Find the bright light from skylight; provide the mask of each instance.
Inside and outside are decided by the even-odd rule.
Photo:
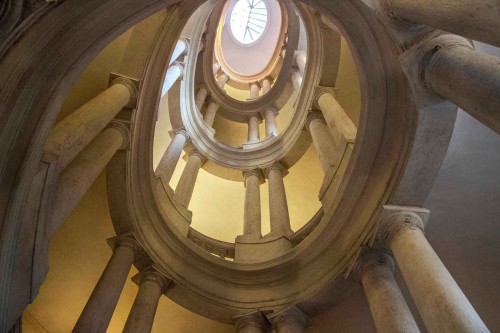
[[[250,44],[258,40],[262,35],[268,23],[268,11],[265,2],[262,0],[238,0],[231,14],[231,31],[234,37],[240,42],[244,44]]]

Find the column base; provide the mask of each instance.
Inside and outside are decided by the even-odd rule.
[[[235,252],[234,263],[258,263],[276,258],[292,249],[292,244],[288,237],[284,236],[276,236],[270,235],[270,237],[257,238],[252,235],[243,235],[237,237],[235,241]]]

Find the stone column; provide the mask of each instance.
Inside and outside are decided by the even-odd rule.
[[[202,108],[205,102],[208,92],[206,88],[204,87],[200,87],[197,92],[195,98],[195,104],[198,110],[200,111]]]
[[[223,73],[219,76],[218,82],[218,86],[223,90],[224,90],[226,84],[229,79],[229,76],[227,74]]]
[[[335,157],[337,153],[330,135],[328,132],[324,118],[320,112],[309,112],[308,116],[306,120],[306,128],[311,134],[313,141],[314,146],[319,156],[320,162],[325,173],[326,174],[329,168],[335,165]]]
[[[170,65],[175,61],[182,55],[184,55],[188,52],[189,46],[189,42],[186,38],[182,38],[177,41],[177,42],[175,47],[170,61],[169,64]]]
[[[210,127],[213,127],[213,125],[215,118],[216,114],[218,111],[220,107],[218,103],[212,100],[208,105],[208,106],[205,113],[204,118],[205,123]]]
[[[251,116],[248,121],[248,143],[255,143],[260,141],[260,139],[259,124],[260,120],[258,116]]]
[[[292,306],[288,308],[276,313],[267,316],[273,327],[277,333],[303,333],[305,329],[312,324],[312,320],[304,313],[300,309],[295,306]]]
[[[165,77],[164,83],[162,88],[162,92],[161,96],[163,97],[170,89],[177,80],[182,77],[184,69],[184,65],[182,63],[175,61],[173,64],[168,67]]]
[[[300,72],[295,70],[291,72],[291,80],[295,91],[298,92],[300,89],[302,82],[302,76]]]
[[[316,101],[318,105],[322,112],[325,119],[331,127],[333,125],[336,133],[343,136],[349,141],[354,142],[356,135],[357,131],[356,127],[350,119],[345,112],[343,108],[339,103],[330,89],[320,89],[316,96]],[[333,138],[338,140],[340,138]]]
[[[298,52],[295,56],[295,60],[299,69],[301,75],[303,76],[305,72],[306,63],[307,61],[307,57],[305,52]]]
[[[271,325],[269,323],[266,319],[259,311],[256,311],[251,313],[240,316],[234,317],[235,323],[235,329],[236,333],[268,333],[272,331]]]
[[[164,185],[168,185],[175,170],[177,164],[187,140],[190,139],[186,131],[182,129],[178,129],[173,131],[173,135],[172,140],[169,145],[158,165],[155,171],[155,176],[160,176],[164,184]]]
[[[445,44],[436,44],[439,40],[429,42],[433,46],[431,52],[424,57],[421,65],[423,73],[421,76],[429,89],[442,97],[449,100],[495,131],[500,135],[500,57],[475,52],[471,45],[464,39],[456,37]]]
[[[102,274],[89,299],[73,330],[73,333],[102,332],[106,332],[108,326],[123,288],[132,265],[140,248],[136,241],[130,237],[117,237],[109,240],[113,247],[113,253],[105,269]]]
[[[269,205],[270,213],[271,233],[280,234],[286,237],[294,233],[291,229],[286,195],[283,178],[289,172],[279,163],[275,163],[266,170],[268,180],[269,192]]]
[[[156,271],[147,271],[145,272],[139,273],[138,278],[139,290],[125,325],[123,332],[126,333],[151,332],[152,327],[159,299],[168,287],[171,281]]]
[[[263,179],[262,174],[259,170],[244,171],[244,178],[246,191],[245,192],[244,217],[244,235],[249,235],[258,239],[262,237],[261,230],[261,216],[260,193],[260,185]]]
[[[214,63],[213,66],[213,73],[215,76],[218,72],[220,68],[220,65],[218,63]]]
[[[194,149],[189,153],[186,165],[180,178],[175,191],[175,197],[178,201],[180,203],[187,208],[189,205],[193,192],[199,170],[203,164],[207,160],[202,153],[195,149]]]
[[[272,86],[272,79],[269,77],[265,77],[267,78],[263,79],[262,84],[263,94],[266,94],[271,90]]]
[[[424,225],[422,218],[427,218],[429,212],[424,209],[392,206],[385,206],[381,224],[379,228],[378,237],[381,243],[392,251],[405,281],[428,331],[433,332],[489,332],[485,325],[430,245],[423,234]]]
[[[264,112],[265,129],[266,137],[266,138],[272,136],[273,134],[276,138],[278,136],[278,132],[275,118],[278,113],[277,110],[271,107],[268,107]]]
[[[54,126],[50,133],[44,148],[44,155],[57,159],[58,169],[62,170],[94,139],[126,105],[135,103],[137,92],[136,88],[133,82],[128,79],[120,77],[114,80],[109,88],[76,110]]]
[[[430,2],[427,0],[383,0],[382,2],[390,16],[396,19],[419,24],[424,24],[442,30],[448,31],[453,33],[500,47],[500,35],[499,4],[497,0],[480,0],[482,1],[470,0],[453,1],[445,0],[434,0]]]
[[[259,84],[256,82],[250,84],[250,100],[254,100],[259,98],[259,94],[260,88]]]
[[[366,249],[361,253],[354,267],[354,274],[357,281],[361,282],[370,308],[377,332],[401,332],[416,333],[420,331],[404,299],[393,275],[394,267],[394,262],[391,256],[384,252]]]
[[[56,193],[53,213],[46,227],[47,236],[51,237],[75,207],[118,150],[128,142],[128,133],[116,127],[111,127],[106,129],[81,153],[68,165],[60,175]]]

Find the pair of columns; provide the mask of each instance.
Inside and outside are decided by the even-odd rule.
[[[292,234],[286,195],[283,179],[288,172],[280,163],[276,163],[264,170],[268,180],[269,194],[269,206],[270,212],[271,234],[284,236],[288,236]],[[260,184],[264,182],[263,173],[259,170],[244,171],[245,189],[244,220],[244,235],[250,238],[258,239],[262,237],[261,230]]]
[[[256,82],[249,84],[250,97],[249,98],[250,100],[254,100],[259,98],[260,90],[262,86],[263,95],[267,94],[271,89],[272,85],[272,79],[268,77],[267,77],[262,80],[262,83]]]
[[[254,115],[248,118],[248,143],[255,143],[260,141],[259,123],[262,117],[264,119],[265,127],[265,132],[266,138],[273,136],[276,137],[278,136],[278,131],[276,121],[276,116],[278,115],[278,111],[275,108],[269,107],[263,112],[259,115]]]
[[[81,314],[73,330],[74,333],[99,332],[105,332],[109,324],[131,268],[134,262],[142,252],[141,247],[132,237],[125,236],[112,238],[109,241],[113,248],[113,253],[108,263]],[[164,293],[171,281],[152,269],[139,273],[134,279],[139,283],[139,290],[125,325],[123,332],[131,333],[140,332],[150,332],[152,327],[160,296]]]
[[[424,221],[428,215],[428,211],[418,208],[410,208],[390,206],[385,206],[378,234],[380,244],[392,252],[428,332],[489,332],[480,318],[457,284],[430,245],[424,235]],[[381,332],[420,332],[394,279],[392,273],[394,265],[390,256],[385,253],[372,251],[362,253],[355,267],[355,276],[361,281],[367,297],[377,330]]]
[[[265,317],[261,312],[257,311],[241,316],[235,317],[235,325],[236,333],[270,333],[273,329],[277,333],[303,333],[305,329],[312,324],[312,320],[296,306],[292,306],[281,311],[273,313]]]
[[[44,149],[43,159],[47,162],[56,164],[59,175],[53,213],[46,228],[47,235],[51,237],[74,208],[118,150],[125,147],[129,140],[129,131],[125,123],[111,120],[124,108],[135,105],[137,94],[136,86],[130,79],[119,77],[112,81],[110,87],[55,125],[50,134]]]
[[[205,122],[209,127],[213,127],[214,120],[217,113],[220,107],[218,103],[213,100],[210,100],[205,111],[203,118]],[[208,94],[208,90],[204,87],[200,87],[196,94],[195,99],[195,104],[198,110],[201,111],[202,107],[205,103]]]

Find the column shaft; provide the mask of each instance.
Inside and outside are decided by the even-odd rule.
[[[278,136],[278,134],[276,122],[275,117],[275,113],[274,109],[268,108],[264,113],[265,126],[266,138],[272,136],[270,135]]]
[[[339,134],[343,135],[347,140],[355,140],[357,130],[355,126],[346,113],[333,94],[329,92],[325,92],[320,95],[317,102],[322,112],[324,117],[328,124],[333,124]]]
[[[302,82],[302,76],[300,72],[298,71],[293,71],[291,75],[291,80],[295,91],[298,92],[300,89]]]
[[[259,119],[257,116],[253,116],[249,118],[248,123],[248,142],[251,143],[259,142],[260,140],[259,125]]]
[[[204,161],[204,157],[200,153],[196,152],[196,153],[191,152],[187,160],[187,162],[180,179],[175,190],[175,196],[179,203],[183,205],[187,208],[189,205],[195,186],[198,173]]]
[[[425,81],[429,88],[441,96],[451,101],[466,111],[485,125],[500,134],[500,57],[493,56],[476,52],[470,47],[459,45],[455,47],[444,47],[433,54],[425,71]]]
[[[80,154],[68,166],[60,175],[55,201],[53,214],[46,228],[48,237],[51,237],[57,229],[64,221],[103,170],[111,159],[122,145],[124,141],[123,134],[118,130],[114,128],[107,128]]]
[[[205,87],[201,87],[196,94],[195,99],[195,104],[198,110],[202,110],[201,109],[205,102],[208,92],[206,88]]]
[[[188,47],[188,43],[187,40],[183,39],[179,39],[181,40],[178,40],[175,47],[170,61],[169,64],[170,65],[175,61],[182,55],[186,53]]]
[[[214,63],[213,66],[213,71],[214,75],[216,75],[220,68],[220,65],[218,63]]]
[[[166,94],[177,80],[182,76],[183,70],[182,65],[178,64],[179,63],[174,63],[168,67],[164,82],[162,89],[162,97]]]
[[[59,170],[63,170],[110,122],[116,115],[123,108],[127,105],[132,97],[132,92],[130,87],[124,84],[116,83],[82,106],[54,126],[45,145],[44,152],[58,156],[58,162]]]
[[[293,233],[290,226],[290,222],[286,194],[283,180],[284,170],[280,167],[273,167],[275,166],[269,168],[268,175],[269,197],[270,220],[271,226],[271,232],[281,233],[284,235],[289,235]]]
[[[152,273],[157,276],[148,276],[140,277],[139,290],[125,325],[123,332],[126,333],[151,332],[159,300],[166,287],[165,278],[160,277],[158,273]]]
[[[259,98],[259,92],[260,88],[258,83],[252,83],[250,86],[250,99],[255,99]]]
[[[224,90],[226,84],[229,79],[229,76],[227,74],[223,73],[219,76],[218,83],[219,87],[223,90]]]
[[[261,235],[261,216],[260,193],[260,188],[261,176],[256,172],[245,172],[245,186],[246,190],[245,193],[244,216],[244,235],[253,235],[260,239]]]
[[[271,79],[267,78],[265,78],[262,82],[263,94],[267,94],[271,89],[272,86],[270,85],[272,84]]]
[[[162,158],[155,171],[156,177],[161,176],[164,185],[168,185],[170,181],[187,140],[187,133],[183,131],[179,131],[174,133],[172,140],[169,145]]]
[[[356,277],[361,283],[367,299],[375,325],[377,332],[408,332],[416,333],[420,331],[404,299],[393,275],[393,260],[386,254],[378,253],[374,251],[365,255],[361,254],[356,264],[354,269]]]
[[[301,75],[304,75],[306,66],[307,58],[306,54],[301,52],[301,53],[296,54],[295,59]]]
[[[427,241],[421,229],[423,225],[420,220],[418,228],[415,224],[410,224],[411,220],[419,217],[401,217],[391,222],[395,225],[399,224],[387,242],[394,255],[408,287],[426,327],[429,332],[489,332],[480,318],[457,284]]]
[[[211,101],[208,106],[204,116],[204,120],[206,124],[210,127],[213,127],[213,125],[215,118],[216,114],[218,111],[220,106],[219,105],[219,104],[213,101]]]
[[[438,0],[429,1],[427,0],[385,0],[387,9],[391,15],[398,19],[419,24],[424,24],[438,29],[447,31],[476,40],[495,45],[500,47],[500,36],[498,32],[500,29],[500,10],[498,0],[462,0],[458,1]]]
[[[114,249],[113,253],[105,269],[102,274],[89,299],[73,330],[74,333],[98,332],[105,332],[108,326],[134,260],[136,251],[134,241],[131,239],[120,241]]]
[[[314,146],[319,156],[320,162],[324,172],[327,173],[329,168],[335,165],[335,157],[337,154],[336,150],[334,146],[333,141],[326,127],[324,120],[319,118],[315,118],[308,121],[307,127],[311,134],[313,141]]]

